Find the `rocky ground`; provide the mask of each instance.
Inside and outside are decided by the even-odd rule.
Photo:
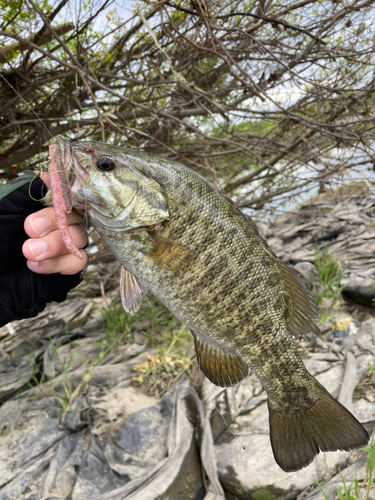
[[[0,330],[0,499],[132,500],[247,499],[261,500],[338,498],[338,486],[343,491],[357,477],[357,494],[352,484],[352,497],[375,498],[368,476],[368,454],[366,450],[320,454],[309,467],[295,473],[285,474],[274,462],[269,440],[266,395],[257,378],[252,375],[236,386],[225,389],[216,387],[201,375],[196,365],[190,333],[150,296],[134,319],[122,312],[118,306],[117,277],[120,269],[98,242],[93,242],[92,264],[83,284],[72,292],[64,304],[51,304],[37,318],[10,324]],[[322,310],[322,335],[320,339],[298,341],[298,348],[310,372],[372,431],[375,418],[375,311],[372,307],[375,291],[373,276],[375,256],[374,195],[358,185],[342,192],[328,193],[260,228],[273,250],[312,287]],[[340,290],[345,284],[346,298],[341,299]]]

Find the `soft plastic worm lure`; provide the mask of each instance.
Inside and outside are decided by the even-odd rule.
[[[64,150],[64,164],[61,157],[61,150],[59,144],[53,144],[49,146],[49,150],[51,161],[49,168],[53,201],[53,205],[55,212],[58,229],[61,235],[63,241],[68,250],[78,258],[83,259],[83,256],[74,243],[68,229],[65,214],[72,212],[72,201],[71,188],[67,174],[67,170],[72,156],[70,144],[66,143]]]

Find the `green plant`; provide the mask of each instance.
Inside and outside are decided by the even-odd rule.
[[[370,500],[370,490],[374,482],[374,476],[373,474],[375,466],[375,436],[373,435],[369,445],[366,448],[368,453],[366,475],[365,481],[361,484],[360,483],[355,475],[348,487],[347,483],[340,470],[340,475],[343,487],[337,487],[337,497],[341,500]],[[329,500],[320,482],[316,480],[315,481],[325,500]],[[366,492],[364,495],[361,491],[366,487]]]
[[[349,263],[341,269],[339,263],[335,256],[331,253],[327,247],[324,247],[321,251],[316,246],[315,253],[315,260],[314,258],[315,265],[318,275],[318,284],[312,287],[312,293],[317,304],[321,305],[324,297],[332,300],[333,304],[332,308],[336,308],[340,306],[342,302],[341,294],[345,288],[345,284],[340,286],[340,281],[349,264]]]
[[[340,472],[340,476],[343,484],[344,494],[342,491],[341,487],[338,487],[337,490],[340,500],[357,500],[360,496],[360,486],[356,476],[354,477],[349,486],[350,487],[347,487],[346,482],[342,475],[341,470]],[[354,492],[353,490],[354,487]]]
[[[136,365],[131,369],[137,373],[131,380],[132,385],[143,386],[146,394],[160,397],[170,388],[173,383],[185,373],[188,373],[191,366],[194,361],[189,355],[192,345],[192,336],[186,327],[184,326],[177,330],[166,329],[163,335],[163,347],[158,348],[155,355],[148,356],[146,361]]]
[[[113,344],[116,340],[118,336],[124,334],[130,338],[132,338],[132,334],[131,331],[134,320],[138,317],[138,313],[134,317],[129,314],[125,312],[121,305],[115,304],[107,308],[102,308],[102,313],[104,321],[104,330],[106,339],[108,342],[108,344]]]
[[[44,384],[47,380],[45,374],[42,372],[39,378],[38,376],[40,369],[41,363],[35,363],[34,352],[32,349],[29,356],[30,360],[31,376],[30,380],[25,377],[22,373],[19,373],[19,377],[23,380],[28,387],[27,389],[21,389],[17,392],[17,396],[21,394],[26,394],[29,390],[34,388],[36,386],[41,391],[42,397],[47,395],[42,388],[42,384]]]
[[[375,436],[373,433],[370,443],[366,448],[366,449],[368,453],[368,457],[366,474],[367,490],[367,500],[369,497],[371,485],[372,487],[374,480],[373,474],[375,465]],[[373,369],[373,364],[372,367]]]

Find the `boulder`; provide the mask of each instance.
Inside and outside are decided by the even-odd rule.
[[[353,271],[343,276],[340,281],[340,286],[345,286],[344,293],[349,296],[352,300],[365,305],[374,305],[373,301],[375,300],[375,269],[373,268],[368,269]]]

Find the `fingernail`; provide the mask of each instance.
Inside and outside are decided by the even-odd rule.
[[[44,236],[48,231],[51,225],[51,224],[50,220],[44,217],[37,217],[30,220],[30,224],[35,233],[39,235],[40,236]]]
[[[47,248],[47,243],[45,242],[46,241],[33,239],[29,241],[29,248],[31,252],[35,258],[39,258],[46,252]]]
[[[28,267],[31,271],[34,271],[38,269],[40,264],[39,262],[30,261],[30,259],[27,263]]]

